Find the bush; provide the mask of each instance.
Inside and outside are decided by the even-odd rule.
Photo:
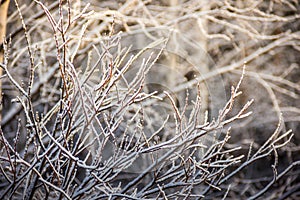
[[[11,6],[12,12],[7,23],[15,25],[7,31],[11,33],[4,44],[4,62],[0,64],[4,71],[3,84],[3,107],[0,137],[1,172],[0,199],[184,199],[267,198],[284,198],[297,196],[297,179],[290,171],[297,173],[298,157],[293,154],[299,150],[290,127],[299,127],[296,104],[300,87],[296,82],[298,41],[299,37],[297,16],[298,4],[282,1],[281,3],[264,1],[260,4],[239,1],[179,2],[170,0],[146,2],[140,1],[91,1],[90,5],[83,1],[31,2],[26,9],[26,1]],[[290,99],[295,99],[293,106]]]

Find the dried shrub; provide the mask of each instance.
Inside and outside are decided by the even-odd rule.
[[[5,59],[1,66],[4,70],[3,85],[4,98],[0,137],[1,172],[0,199],[143,199],[197,199],[246,198],[255,199],[260,197],[283,198],[297,195],[297,179],[290,171],[297,173],[298,157],[292,154],[300,151],[289,127],[299,127],[297,101],[299,90],[295,52],[299,50],[298,15],[298,2],[238,1],[137,1],[91,1],[89,5],[84,1],[36,1],[15,2],[15,10],[8,19],[9,24],[15,24],[13,29],[8,28],[11,34],[3,45],[5,52]]]

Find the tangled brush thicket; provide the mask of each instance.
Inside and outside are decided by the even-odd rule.
[[[47,1],[16,0],[9,3],[6,41],[1,46],[4,50],[4,62],[0,64],[3,71],[2,81],[3,105],[0,135],[0,199],[203,199],[295,199],[299,198],[299,136],[300,122],[299,93],[300,9],[298,1],[286,0],[267,1],[193,0],[151,0],[103,1],[67,0]]]

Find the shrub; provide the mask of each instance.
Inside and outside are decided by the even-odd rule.
[[[276,28],[264,29],[267,25],[293,22],[298,16],[285,14],[263,12],[267,3],[251,5],[238,1],[234,3],[226,1],[211,2],[208,6],[194,2],[183,3],[183,11],[172,0],[166,8],[169,12],[161,18],[163,2],[120,1],[122,6],[116,9],[111,1],[93,2],[85,5],[84,1],[58,1],[51,4],[35,1],[30,4],[31,10],[27,10],[15,1],[18,17],[12,15],[10,20],[17,24],[20,18],[22,29],[16,29],[11,39],[4,43],[5,60],[1,65],[5,75],[3,79],[4,105],[2,127],[0,134],[1,175],[0,198],[27,199],[166,199],[234,198],[238,197],[254,199],[264,195],[270,197],[284,197],[293,195],[293,183],[288,191],[287,186],[278,182],[298,165],[299,161],[283,159],[281,154],[292,151],[286,146],[292,139],[292,131],[285,128],[287,122],[274,91],[293,97],[298,97],[299,86],[286,78],[293,69],[293,65],[280,76],[264,73],[262,68],[268,68],[267,61],[280,50],[298,40],[298,32],[276,32]],[[243,133],[251,133],[252,126],[259,130],[260,118],[253,117],[260,113],[249,93],[258,82],[265,88],[273,105],[269,106],[260,88],[254,89],[259,93],[255,98],[268,115],[269,119],[263,119],[265,139],[257,143],[244,141]],[[259,168],[255,171],[260,179],[248,179],[248,170],[264,162],[271,157],[273,164],[269,168],[273,170],[273,178],[266,174],[259,176]],[[285,169],[277,169],[281,160],[288,163]],[[238,55],[241,48],[247,50],[241,59]],[[109,8],[102,10],[97,8],[96,3]],[[194,23],[198,26],[199,35],[195,34]],[[247,37],[254,40],[244,44]],[[30,12],[37,13],[30,17]]]

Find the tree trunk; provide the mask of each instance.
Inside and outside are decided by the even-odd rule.
[[[4,57],[4,50],[3,45],[2,45],[5,39],[6,29],[7,13],[9,4],[9,0],[1,0],[0,11],[0,45],[2,46],[0,50],[0,63],[3,63]],[[0,122],[2,121],[2,85],[2,81],[0,78]],[[2,76],[2,68],[0,68],[0,77]]]

